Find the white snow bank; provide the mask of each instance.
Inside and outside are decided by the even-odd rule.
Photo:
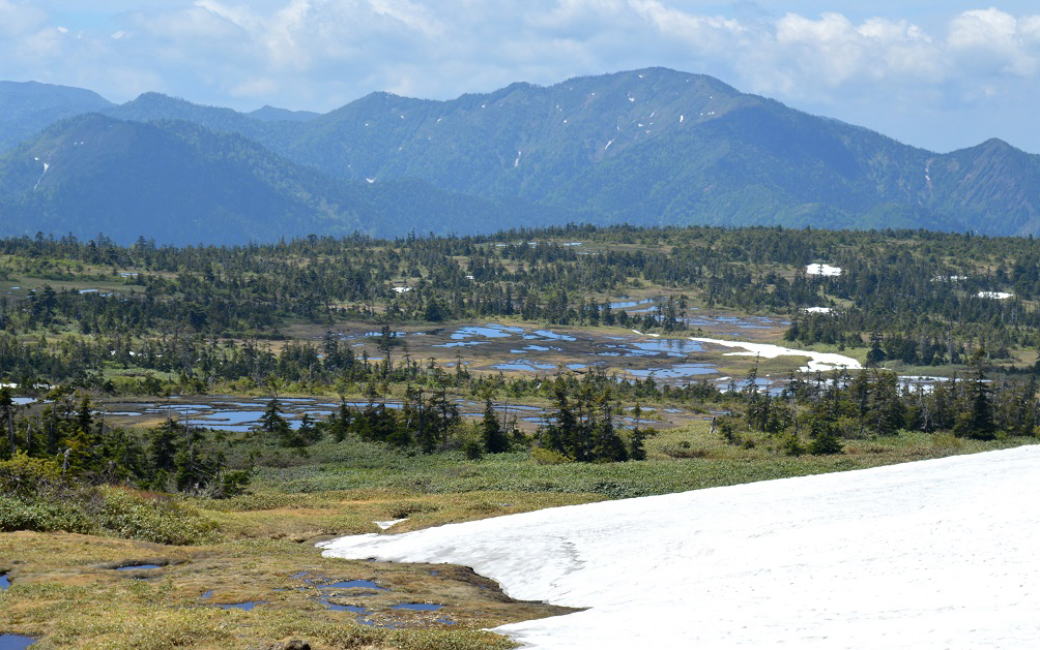
[[[807,313],[829,314],[833,312],[833,309],[828,307],[808,307],[803,310]]]
[[[837,369],[843,367],[854,370],[863,369],[858,360],[844,355],[788,348],[776,345],[691,337],[692,341],[711,344],[729,348],[740,348],[744,351],[727,353],[727,356],[760,356],[764,358],[771,359],[781,356],[800,356],[810,358],[808,364],[800,369],[807,372],[826,371]]]
[[[838,267],[823,263],[824,264],[811,264],[807,265],[806,270],[807,275],[830,277],[839,277],[842,273],[842,269]]]
[[[1040,447],[1035,446],[865,470],[561,508],[439,527],[400,535],[366,535],[343,538],[323,544],[326,556],[413,562],[449,562],[468,566],[500,583],[510,596],[590,609],[575,614],[507,625],[496,629],[535,650],[666,648],[754,649],[786,647],[802,650],[1035,648],[1040,629],[1035,605],[1040,594],[1040,568],[1035,549],[1040,530],[1040,504],[1028,496],[1040,492]]]
[[[987,299],[1006,300],[1012,298],[1014,294],[1006,292],[988,291],[981,291],[977,293],[977,297]]]
[[[400,518],[398,519],[382,521],[374,521],[373,523],[377,526],[382,530],[387,530],[392,527],[405,521],[409,518]]]

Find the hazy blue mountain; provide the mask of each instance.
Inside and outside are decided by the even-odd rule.
[[[35,135],[58,120],[88,112],[100,110],[111,106],[110,102],[92,91],[69,87],[30,82],[18,82],[0,81],[0,152],[6,151],[22,141]]]
[[[296,111],[265,105],[265,106],[247,114],[248,116],[261,121],[276,121],[305,122],[320,116],[320,113],[308,111]]]
[[[1040,158],[997,140],[943,155],[912,147],[866,129],[793,110],[773,100],[741,92],[712,77],[656,68],[569,80],[546,88],[519,82],[489,94],[470,94],[451,101],[431,101],[374,93],[324,115],[297,114],[268,106],[250,115],[149,93],[123,105],[103,109],[108,116],[145,123],[166,120],[185,120],[215,133],[239,135],[272,153],[298,175],[307,171],[325,180],[323,197],[349,188],[367,198],[378,197],[379,214],[365,215],[361,222],[373,233],[398,234],[404,223],[421,231],[489,231],[524,223],[535,225],[580,219],[597,223],[767,225],[834,227],[917,227],[946,230],[972,230],[988,234],[1030,234],[1040,232]],[[417,211],[411,194],[392,195],[396,182],[429,196],[431,211]],[[467,207],[442,223],[430,216],[460,201]],[[355,195],[341,204],[358,206],[360,199]]]
[[[34,234],[39,231],[90,238],[101,232],[123,243],[144,236],[165,243],[240,243],[317,234],[341,235],[359,231],[375,234],[404,235],[411,231],[447,233],[480,230],[500,218],[512,226],[536,220],[532,209],[454,195],[437,190],[420,181],[383,184],[334,180],[283,159],[238,134],[220,134],[187,122],[137,123],[91,113],[59,123],[0,159],[0,235]]]
[[[185,121],[199,125],[216,132],[238,134],[268,146],[288,137],[300,124],[286,121],[266,121],[226,108],[200,105],[159,93],[146,93],[129,102],[106,109],[103,114],[122,120],[139,122],[170,121]]]
[[[444,189],[492,198],[514,197],[638,224],[769,224],[832,227],[920,227],[1004,234],[1037,232],[1040,222],[1040,176],[1037,156],[993,144],[943,155],[908,146],[866,129],[796,111],[772,100],[742,93],[714,78],[657,68],[570,80],[547,88],[518,83],[487,95],[467,95],[448,102],[422,101],[378,92],[306,123],[292,140],[270,144],[292,159],[346,179],[417,177]]]

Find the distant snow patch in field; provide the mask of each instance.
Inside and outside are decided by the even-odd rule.
[[[807,275],[830,277],[839,277],[842,273],[842,269],[839,267],[824,263],[808,264],[806,270]]]
[[[406,286],[395,286],[392,290],[399,294],[409,293],[413,288]]]
[[[843,368],[854,370],[863,369],[858,360],[844,355],[788,348],[771,344],[732,341],[706,338],[691,338],[690,340],[701,343],[706,343],[729,348],[739,348],[744,351],[727,353],[727,356],[758,356],[768,359],[772,359],[782,356],[800,356],[809,358],[808,364],[799,369],[806,372],[827,371]]]
[[[804,312],[808,313],[825,314],[829,314],[833,312],[833,309],[828,307],[808,307],[803,309]]]
[[[994,291],[981,291],[977,293],[977,297],[986,299],[1003,300],[1007,300],[1014,297],[1013,293]]]
[[[781,648],[804,650],[974,650],[979,648],[1032,649],[1040,635],[1036,604],[1040,591],[1040,571],[1035,541],[1040,534],[1040,503],[1022,496],[1040,492],[1040,446],[1027,447],[849,472],[779,480],[659,496],[557,508],[438,527],[397,535],[373,534],[341,538],[322,544],[325,557],[465,565],[500,584],[510,597],[587,609],[571,614],[496,627],[529,650],[692,648],[717,650]]]

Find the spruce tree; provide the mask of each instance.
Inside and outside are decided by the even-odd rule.
[[[502,428],[496,415],[493,402],[488,398],[485,403],[485,407],[481,429],[482,441],[484,449],[487,453],[495,454],[505,452],[509,450],[509,440]]]

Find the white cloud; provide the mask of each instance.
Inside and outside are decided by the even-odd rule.
[[[19,36],[39,28],[46,20],[46,13],[33,6],[22,2],[17,2],[10,0],[0,0],[0,36],[8,37]]]
[[[968,11],[957,16],[951,23],[948,42],[952,54],[958,57],[963,66],[978,69],[990,68],[1005,73],[1023,77],[1034,77],[1038,71],[1038,56],[1040,52],[1040,16],[1028,16],[1020,19],[994,8]]]

